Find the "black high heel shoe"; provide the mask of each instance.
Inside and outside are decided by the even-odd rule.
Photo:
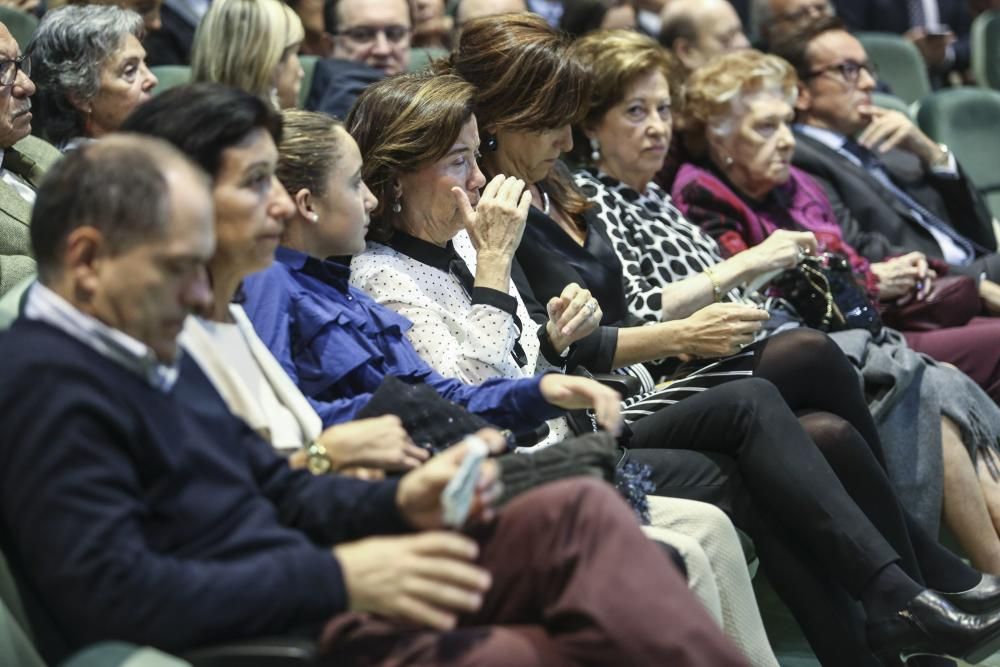
[[[888,617],[881,619],[869,619],[867,626],[867,636],[870,647],[883,661],[895,655],[904,662],[909,658],[918,655],[946,655],[976,664],[1000,649],[1000,611],[976,614],[959,611],[934,591],[925,590],[910,601],[905,608]]]
[[[1000,576],[989,574],[983,574],[979,583],[971,589],[957,593],[950,593],[938,592],[939,595],[953,606],[960,610],[971,613],[979,613],[988,612],[1000,609]]]

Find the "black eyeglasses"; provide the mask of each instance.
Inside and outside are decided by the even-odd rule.
[[[843,80],[850,84],[855,84],[859,81],[861,70],[865,71],[873,79],[877,79],[878,70],[874,63],[868,62],[864,62],[860,63],[852,60],[849,60],[808,72],[807,78],[814,78],[832,71],[838,71]]]
[[[387,41],[395,44],[400,42],[410,34],[411,30],[410,26],[399,25],[377,26],[366,26],[362,25],[344,29],[337,33],[358,44],[368,44],[374,41],[379,33],[383,34]]]
[[[11,86],[16,80],[18,71],[22,71],[26,76],[30,77],[31,71],[31,59],[29,55],[23,55],[14,59],[0,60],[0,86]]]

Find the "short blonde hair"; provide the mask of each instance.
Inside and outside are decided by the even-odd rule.
[[[750,95],[772,92],[793,102],[797,94],[797,75],[793,67],[781,58],[754,50],[743,50],[722,55],[696,70],[689,76],[685,88],[684,112],[690,127],[706,127],[723,133],[731,120],[741,113],[743,99]]]
[[[218,82],[241,89],[268,100],[275,83],[275,69],[289,54],[288,49],[304,39],[304,30],[300,19],[290,7],[278,0],[215,0],[197,28],[192,49],[192,82]]]

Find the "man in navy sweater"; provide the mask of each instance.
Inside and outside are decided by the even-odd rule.
[[[463,532],[442,531],[440,493],[459,466],[466,449],[459,445],[395,481],[372,482],[294,471],[226,407],[198,366],[177,353],[176,337],[186,316],[212,299],[205,267],[214,250],[213,210],[205,176],[168,144],[149,138],[118,136],[81,148],[58,163],[40,189],[31,228],[40,281],[28,293],[22,316],[1,339],[7,356],[0,374],[0,544],[16,572],[40,646],[50,661],[91,641],[121,639],[181,651],[209,643],[305,631],[319,635],[321,654],[340,665],[736,665],[745,663],[697,603],[662,551],[643,537],[628,507],[606,486],[596,481],[567,480],[525,493],[497,511],[490,506],[497,493],[495,465],[485,464],[478,481],[472,521]]]

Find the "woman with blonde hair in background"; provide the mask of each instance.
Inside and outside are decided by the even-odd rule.
[[[191,64],[192,82],[204,81],[221,83],[238,88],[268,100],[277,109],[293,108],[298,105],[300,87],[304,74],[297,54],[305,35],[301,20],[291,8],[278,0],[215,0],[197,28],[193,42]]]

